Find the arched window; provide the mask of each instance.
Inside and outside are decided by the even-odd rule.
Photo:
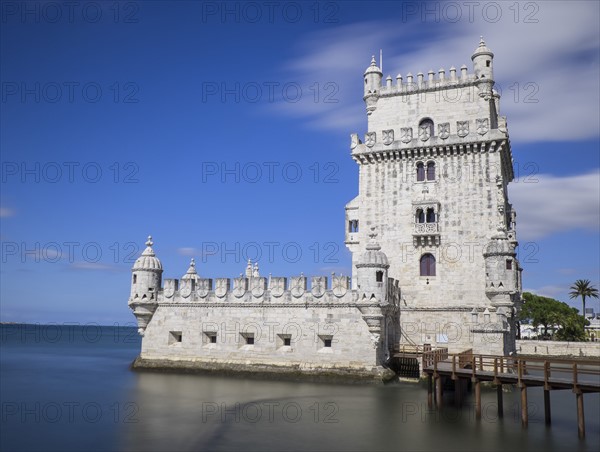
[[[435,213],[433,208],[429,208],[427,209],[426,218],[426,222],[429,223],[434,223],[436,222]]]
[[[421,256],[420,261],[420,276],[436,276],[436,263],[435,258],[431,253],[426,253]]]
[[[423,211],[423,209],[417,209],[416,213],[416,217],[415,219],[417,223],[424,223],[425,221],[425,215]]]
[[[377,271],[376,274],[376,282],[383,282],[383,271]]]
[[[418,162],[416,166],[417,174],[417,181],[424,181],[425,179],[425,168],[423,162]]]
[[[427,179],[428,181],[435,180],[435,162],[434,162],[431,161],[427,163]]]

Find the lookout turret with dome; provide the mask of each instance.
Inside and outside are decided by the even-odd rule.
[[[161,263],[154,253],[152,237],[148,236],[145,249],[141,255],[135,262],[132,268],[132,279],[130,299],[128,304],[133,311],[138,321],[138,331],[142,335],[157,306],[158,293],[161,288],[163,268]]]

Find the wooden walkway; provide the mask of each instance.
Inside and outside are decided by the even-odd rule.
[[[527,387],[540,386],[544,388],[544,405],[545,421],[547,425],[551,425],[550,390],[570,389],[575,393],[577,404],[578,432],[580,437],[585,437],[585,426],[583,393],[600,392],[600,360],[551,359],[522,357],[508,357],[484,355],[473,355],[470,350],[459,354],[444,354],[436,351],[422,353],[423,371],[428,377],[428,404],[432,406],[434,397],[438,408],[442,408],[443,379],[449,378],[455,382],[455,400],[461,404],[461,381],[470,380],[475,388],[475,409],[477,419],[481,418],[481,381],[493,382],[497,389],[498,416],[503,417],[503,398],[502,385],[507,384],[515,385],[521,389],[521,420],[524,427],[528,425],[527,396]]]

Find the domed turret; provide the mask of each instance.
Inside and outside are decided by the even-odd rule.
[[[386,254],[381,251],[381,247],[376,240],[375,228],[371,228],[370,239],[366,247],[366,251],[361,254],[356,264],[358,290],[364,294],[361,298],[365,298],[369,300],[375,299],[379,302],[385,302],[387,294],[387,272],[390,265]]]
[[[183,280],[191,280],[198,281],[200,278],[196,270],[196,266],[194,258],[192,258],[190,262],[190,265],[186,273],[180,278]]]
[[[490,49],[486,45],[482,37],[481,36],[479,45],[475,50],[471,58],[473,62],[474,72],[478,82],[479,94],[483,97],[490,98],[492,94],[493,80],[494,80],[493,71],[493,59],[494,55]]]
[[[373,55],[370,66],[366,70],[364,74],[364,97],[367,107],[367,114],[369,115],[376,109],[376,105],[383,77],[383,73],[376,63],[375,57]]]
[[[150,235],[146,243],[146,248],[141,255],[135,262],[132,268],[132,278],[131,293],[129,301],[129,306],[133,310],[138,323],[138,332],[143,335],[146,327],[158,305],[157,302],[158,292],[161,288],[162,273],[163,271],[161,262],[156,256],[152,247],[153,243]]]

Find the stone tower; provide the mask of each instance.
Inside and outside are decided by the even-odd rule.
[[[130,298],[128,304],[133,311],[135,316],[138,321],[138,332],[142,335],[150,319],[158,306],[158,293],[161,288],[163,270],[161,262],[156,256],[152,247],[153,243],[150,235],[146,243],[146,248],[141,255],[135,262],[132,268],[132,277]]]
[[[359,194],[346,207],[346,244],[353,256],[353,288],[364,284],[360,256],[368,240],[366,231],[376,226],[381,249],[389,258],[389,268],[386,275],[398,281],[402,292],[401,309],[401,343],[447,347],[451,353],[473,348],[476,353],[509,354],[515,351],[515,315],[521,300],[521,270],[516,255],[516,214],[508,200],[507,186],[513,179],[512,155],[505,117],[499,116],[499,95],[494,89],[493,54],[482,39],[472,55],[473,72],[463,65],[459,72],[453,67],[416,75],[397,76],[395,85],[390,75],[383,83],[383,75],[373,58],[364,75],[364,98],[368,122],[364,142],[354,133],[351,138],[351,153],[359,168]]]

